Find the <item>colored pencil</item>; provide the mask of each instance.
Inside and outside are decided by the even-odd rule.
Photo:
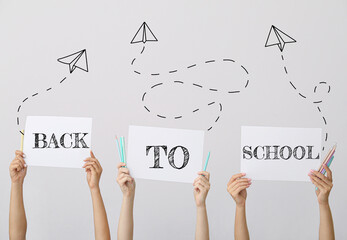
[[[24,130],[22,130],[21,138],[21,142],[20,151],[24,152],[23,151],[23,150],[24,136]]]
[[[210,156],[210,152],[208,152],[207,159],[206,159],[203,171],[206,171],[209,160]]]
[[[122,137],[123,152],[123,161],[126,165],[126,157],[125,144],[125,140],[124,139],[126,138]]]
[[[327,165],[325,164],[330,160],[331,156],[333,156],[335,152],[337,145],[338,144],[335,144],[326,156],[324,161],[322,163],[318,171],[318,172],[322,172],[323,168],[324,170],[323,165]]]
[[[122,159],[122,155],[121,154],[119,142],[117,137],[116,135],[116,140],[118,152],[119,153],[120,161],[123,162]]]

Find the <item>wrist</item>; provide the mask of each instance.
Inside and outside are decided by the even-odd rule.
[[[23,186],[23,181],[12,181],[11,183],[12,187],[17,188],[22,188]]]
[[[123,201],[133,201],[135,196],[135,194],[133,193],[124,193],[123,196]]]
[[[95,186],[90,188],[90,191],[92,194],[96,193],[100,193],[100,189],[99,186]]]
[[[206,204],[204,201],[203,203],[197,204],[196,207],[198,209],[206,209]]]
[[[325,201],[327,202],[319,202],[319,206],[322,207],[329,207],[329,201]]]
[[[243,203],[236,203],[236,208],[243,209],[246,207],[246,202],[241,202]]]

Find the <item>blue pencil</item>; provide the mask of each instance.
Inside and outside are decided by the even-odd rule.
[[[126,165],[126,156],[125,145],[125,141],[123,136],[122,138],[123,152],[123,161]]]
[[[122,157],[119,143],[117,136],[116,135],[116,140],[118,152],[119,153],[120,161],[123,162],[122,159]]]
[[[124,155],[123,148],[124,150],[123,144],[122,137],[120,137],[120,145],[121,149],[122,163],[124,163]]]
[[[203,171],[206,171],[208,163],[210,157],[210,153],[209,151],[207,157]]]

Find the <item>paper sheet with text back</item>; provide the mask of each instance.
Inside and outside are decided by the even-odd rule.
[[[28,166],[39,166],[60,167],[81,168],[84,164],[83,160],[90,156],[92,127],[92,118],[61,117],[41,116],[28,116],[26,122],[23,151],[26,156],[26,162]]]

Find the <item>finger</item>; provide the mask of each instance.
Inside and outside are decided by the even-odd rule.
[[[125,173],[130,175],[130,172],[128,168],[119,168],[118,173]]]
[[[102,168],[101,165],[99,161],[95,156],[93,151],[91,149],[90,152],[90,156],[92,159],[96,159],[95,160],[98,165],[99,169],[98,168],[99,172],[101,170],[102,172]]]
[[[311,170],[311,173],[318,177],[322,180],[328,184],[329,184],[330,180],[329,182],[328,178],[321,173],[317,171],[313,170]]]
[[[102,172],[102,170],[103,170],[101,165],[98,159],[94,158],[97,165],[98,170],[97,168],[97,170],[100,172]]]
[[[21,168],[24,168],[24,164],[18,159],[16,159],[12,162],[19,165],[20,165]]]
[[[127,165],[126,164],[121,162],[120,161],[117,165],[118,170],[119,169],[123,169],[121,168]]]
[[[92,165],[88,165],[90,166],[86,166],[85,169],[87,172],[88,170],[92,172],[92,174],[96,174],[96,170],[94,166]]]
[[[240,173],[233,175],[230,179],[228,183],[228,185],[235,181],[237,179],[242,177],[246,175],[245,173]]]
[[[251,181],[251,179],[247,178],[238,178],[240,179],[236,179],[232,184],[231,182],[230,186],[233,187],[238,184],[241,183],[250,183]]]
[[[332,172],[328,166],[324,164],[323,167],[326,171],[327,173],[327,177],[332,183],[333,178],[332,180]]]
[[[18,163],[14,164],[13,164],[12,168],[12,172],[14,170],[18,172],[22,170],[24,168]]]
[[[207,185],[211,185],[210,184],[209,180],[202,176],[200,176],[199,179],[201,181],[205,184]]]
[[[250,185],[246,185],[248,186],[239,186],[234,192],[235,194],[239,194],[241,191],[246,189],[250,187]]]
[[[206,178],[200,175],[195,179],[193,184],[200,180],[205,182],[209,182]]]
[[[210,183],[205,179],[199,179],[195,184],[195,185],[200,184],[201,184],[206,187],[210,187]]]
[[[22,163],[25,168],[26,164],[24,160],[21,156],[17,156],[16,159],[17,159]]]
[[[236,186],[231,187],[231,191],[234,192],[240,187],[249,186],[252,184],[250,183],[239,183],[235,185]]]
[[[210,178],[210,173],[205,171],[202,171],[198,172],[198,176],[199,175],[203,177],[204,177],[209,180]]]
[[[124,177],[125,176],[131,176],[129,174],[123,173],[119,173],[117,177],[117,179],[120,179]]]
[[[90,150],[90,154],[91,158],[96,158],[92,150]]]
[[[94,166],[98,169],[96,170],[102,170],[102,168],[98,160],[94,158],[88,158],[83,161],[85,162],[92,162],[96,163],[96,166]]]
[[[133,180],[131,177],[127,176],[125,177],[124,177],[117,182],[121,185],[127,184],[125,183],[129,182],[132,182]]]
[[[24,155],[24,153],[22,151],[18,150],[16,150],[15,153],[16,157],[18,155],[23,157]]]
[[[313,184],[314,184],[321,192],[324,188],[320,183],[310,176],[310,179]]]
[[[329,184],[328,184],[324,181],[322,180],[318,177],[314,175],[309,176],[316,181],[315,182],[319,183],[324,189],[328,189],[329,188]]]
[[[194,187],[195,190],[206,191],[210,188],[209,187],[204,185],[203,184],[199,182],[200,183],[197,183]]]
[[[88,162],[84,164],[82,168],[86,168],[88,166],[92,166],[96,169],[97,164],[94,162]]]

